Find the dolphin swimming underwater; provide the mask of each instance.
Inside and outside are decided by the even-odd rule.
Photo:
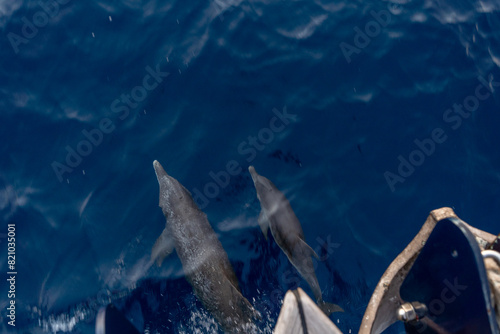
[[[292,264],[307,282],[311,288],[315,296],[318,306],[322,309],[325,314],[329,315],[333,312],[343,312],[342,308],[335,304],[324,302],[322,297],[322,293],[315,273],[311,256],[319,258],[315,251],[305,242],[302,227],[285,195],[267,178],[258,174],[253,166],[249,166],[249,171],[255,186],[258,198],[262,209],[258,219],[259,224],[264,235],[267,241],[267,233],[269,227],[276,242],[286,255]]]
[[[152,248],[151,259],[161,266],[162,261],[175,249],[181,261],[187,279],[193,288],[195,294],[205,307],[219,323],[226,333],[247,333],[255,327],[252,320],[260,318],[259,312],[255,310],[246,298],[241,294],[237,278],[229,261],[228,257],[204,213],[197,206],[188,190],[181,185],[177,180],[167,174],[159,162],[155,160],[153,164],[160,188],[159,204],[166,219],[166,227]]]

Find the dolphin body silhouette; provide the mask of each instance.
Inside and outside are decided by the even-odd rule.
[[[167,174],[159,162],[155,160],[153,164],[160,188],[159,204],[166,219],[166,227],[152,248],[151,261],[156,261],[159,267],[165,258],[175,249],[181,261],[187,279],[197,297],[220,324],[226,333],[247,333],[253,331],[256,327],[252,320],[260,318],[259,312],[255,310],[246,298],[241,294],[237,278],[229,261],[228,257],[204,213],[197,206],[188,190],[181,185],[177,180]]]
[[[284,194],[267,178],[258,174],[253,166],[249,166],[249,171],[252,177],[260,204],[262,209],[258,219],[259,224],[266,239],[269,227],[275,241],[287,256],[289,260],[307,282],[311,288],[315,296],[318,305],[327,316],[334,312],[343,312],[342,308],[335,304],[324,302],[322,297],[322,293],[315,273],[311,256],[319,258],[315,251],[304,241],[304,234],[300,223]]]

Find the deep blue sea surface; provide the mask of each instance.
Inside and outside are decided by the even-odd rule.
[[[155,158],[194,195],[206,214],[230,258],[246,298],[263,314],[262,333],[272,333],[285,292],[300,285],[312,297],[312,292],[271,237],[266,242],[257,223],[260,206],[247,168],[250,164],[285,192],[302,224],[307,243],[322,255],[316,270],[325,300],[339,304],[346,310],[330,317],[344,333],[357,333],[370,296],[382,273],[419,230],[431,210],[448,205],[469,224],[493,233],[499,233],[500,201],[500,6],[497,0],[287,1],[256,0],[152,1],[0,0],[0,220],[0,309],[1,333],[93,333],[98,307],[113,302],[144,333],[218,333],[218,325],[192,293],[175,253],[160,268],[147,266],[151,248],[166,224],[158,203],[158,185],[152,164]],[[8,298],[7,224],[16,225],[15,299]],[[7,307],[12,299],[16,304],[16,327],[8,326]],[[229,167],[233,173],[228,181],[223,178]],[[386,333],[400,333],[396,327]]]

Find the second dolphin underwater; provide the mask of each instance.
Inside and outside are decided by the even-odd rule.
[[[258,219],[259,224],[266,239],[269,227],[276,242],[286,255],[292,264],[307,282],[311,288],[315,296],[318,305],[327,316],[333,312],[343,312],[342,308],[335,304],[323,301],[322,294],[315,272],[312,260],[312,256],[319,258],[315,251],[305,242],[302,227],[285,195],[267,178],[258,174],[253,166],[249,166],[249,170],[256,189],[258,199],[261,205],[262,210]]]

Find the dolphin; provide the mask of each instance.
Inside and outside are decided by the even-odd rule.
[[[262,209],[258,219],[259,224],[266,239],[269,227],[276,242],[286,255],[292,264],[307,282],[311,288],[315,296],[318,305],[327,316],[334,312],[343,312],[343,309],[337,305],[323,301],[322,294],[314,269],[312,260],[312,256],[319,258],[315,251],[306,243],[301,225],[285,195],[267,178],[258,174],[253,166],[249,166],[249,170],[256,189],[258,199]]]
[[[151,256],[151,262],[156,261],[157,265],[161,266],[162,261],[175,249],[181,261],[186,278],[191,285],[196,296],[222,327],[225,333],[246,333],[257,330],[253,320],[260,319],[260,314],[241,293],[236,276],[226,253],[211,226],[206,215],[197,206],[188,190],[174,178],[168,175],[159,162],[155,160],[153,164],[160,188],[159,204],[166,219],[166,226],[152,249]]]

